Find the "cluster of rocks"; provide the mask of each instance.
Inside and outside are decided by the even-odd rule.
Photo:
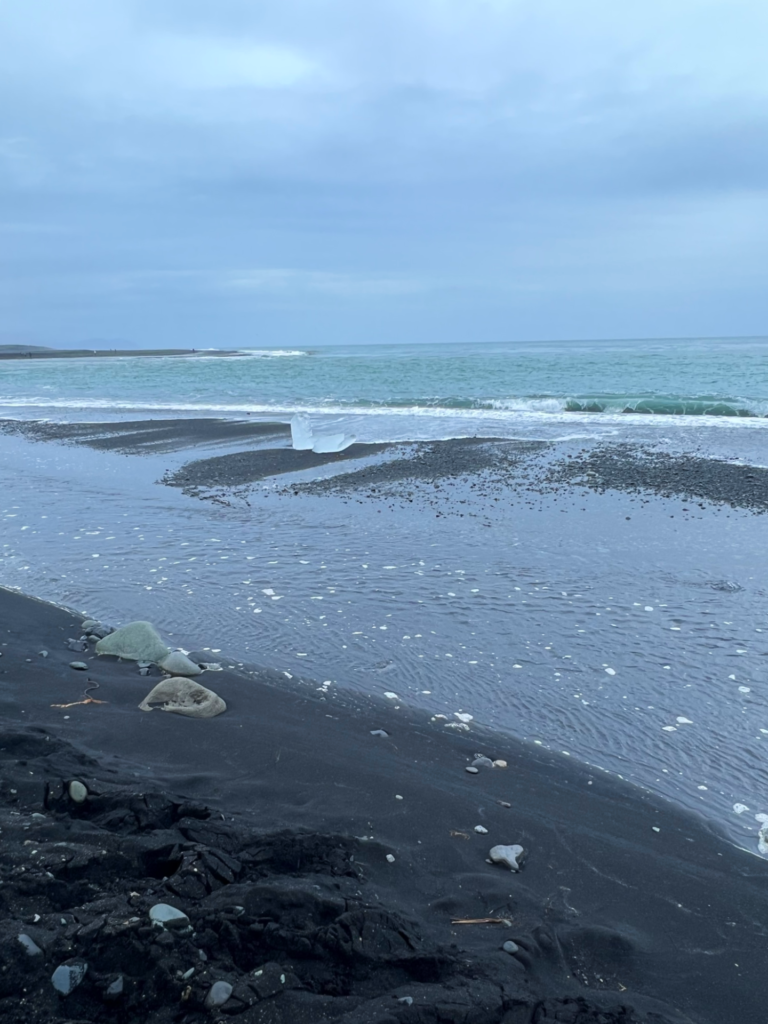
[[[141,675],[147,675],[154,664],[167,676],[152,689],[138,707],[148,712],[156,706],[163,710],[190,717],[211,718],[227,710],[226,703],[217,693],[190,679],[203,673],[204,667],[194,662],[182,651],[169,649],[150,622],[136,621],[118,629],[105,626],[93,619],[86,619],[82,624],[83,634],[79,640],[69,638],[68,649],[82,651],[92,642],[97,655],[108,655],[137,662]],[[89,665],[84,662],[71,662],[71,668],[86,670]]]
[[[347,1024],[537,1024],[551,1020],[576,1024],[638,1024],[641,1019],[625,1006],[568,998],[536,998],[525,965],[541,955],[536,934],[517,935],[488,959],[435,941],[414,920],[382,903],[368,880],[368,855],[376,844],[340,834],[294,831],[260,831],[161,793],[139,792],[91,777],[98,765],[70,745],[39,730],[3,735],[0,759],[0,1021],[30,1024],[131,1021],[158,1024],[222,1021],[232,1017],[246,1024],[317,1024],[332,1020]],[[59,774],[66,764],[77,765],[88,783]]]

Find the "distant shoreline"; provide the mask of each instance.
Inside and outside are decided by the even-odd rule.
[[[232,356],[238,354],[232,350],[205,350],[172,348],[164,349],[86,349],[57,349],[33,346],[0,345],[0,359],[29,359],[116,357],[127,357],[211,355],[222,356]]]

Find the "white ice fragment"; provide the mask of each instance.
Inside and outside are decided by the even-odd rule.
[[[733,805],[733,809],[736,814],[741,814],[749,810],[748,806],[741,803],[736,803]]]
[[[675,726],[664,726],[665,727],[662,727],[663,731],[677,731]]]
[[[319,435],[315,434],[314,442],[311,449],[316,453],[330,453],[341,452],[356,442],[356,436],[352,434],[338,433]]]
[[[678,716],[675,721],[679,724],[693,724],[692,720],[689,719],[683,716]]]
[[[653,606],[645,606],[644,609],[645,611],[650,612],[654,610]]]
[[[385,692],[384,695],[385,698],[393,700],[398,700],[400,699],[396,693],[392,692]]]
[[[473,715],[466,713],[459,712],[455,712],[454,715],[460,722],[467,723],[473,720]]]
[[[751,688],[744,686],[739,686],[738,688],[740,693],[747,693],[751,692]]]
[[[616,670],[610,667],[606,667],[605,670],[606,674],[610,675],[611,676],[615,676],[616,674]]]
[[[395,862],[395,857],[391,854],[387,854],[386,857],[387,862],[391,864]]]
[[[295,415],[290,422],[292,445],[295,450],[311,450],[314,444],[314,440],[311,422],[308,416],[302,415]]]

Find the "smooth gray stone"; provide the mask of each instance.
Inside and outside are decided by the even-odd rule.
[[[472,767],[481,767],[492,768],[493,764],[492,760],[484,756],[478,756],[472,763]]]
[[[519,946],[514,942],[510,940],[504,942],[501,949],[511,955],[513,955],[518,952]]]
[[[58,966],[51,977],[52,986],[63,996],[67,996],[82,982],[88,970],[88,964],[82,960],[71,959]]]
[[[160,903],[154,905],[150,908],[149,915],[150,919],[155,926],[168,929],[187,929],[190,925],[190,921],[186,914],[171,905]]]
[[[209,1009],[213,1009],[223,1005],[230,997],[234,988],[230,983],[223,981],[218,981],[212,985],[205,1000],[205,1006]]]
[[[101,624],[98,620],[92,619],[85,619],[82,623],[81,627],[85,633],[91,632],[96,627],[100,626]]]
[[[159,667],[164,671],[173,676],[189,677],[201,674],[203,670],[183,653],[179,651],[173,651],[166,657],[158,662]]]
[[[70,662],[70,667],[74,669],[83,671],[88,669],[87,663],[79,661]]]
[[[67,642],[67,648],[72,651],[78,652],[82,652],[88,649],[88,645],[86,641],[79,639],[70,639]]]
[[[69,783],[68,792],[70,797],[74,802],[79,804],[84,802],[88,794],[88,791],[85,785],[81,782],[77,780],[74,780]]]
[[[495,846],[490,850],[489,857],[492,862],[501,864],[508,867],[511,871],[516,872],[520,871],[520,866],[524,853],[523,846],[516,845],[499,845]]]
[[[465,769],[466,772],[472,774],[478,774],[479,770],[479,769],[473,766],[467,766]]]
[[[100,639],[96,646],[96,652],[101,655],[111,655],[129,660],[139,661],[160,662],[170,654],[170,649],[165,645],[152,625],[145,621],[138,621],[129,624]]]
[[[24,947],[26,952],[31,956],[43,955],[43,951],[34,941],[30,936],[22,933],[17,938],[19,943]]]

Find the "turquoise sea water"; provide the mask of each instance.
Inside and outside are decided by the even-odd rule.
[[[615,341],[454,345],[332,347],[291,351],[256,349],[223,359],[212,352],[188,358],[169,357],[68,360],[22,360],[0,363],[0,413],[70,419],[74,412],[92,417],[134,412],[165,416],[177,413],[289,417],[296,412],[340,419],[364,441],[477,435],[558,437],[574,431],[625,433],[634,427],[647,432],[650,419],[658,426],[693,427],[715,422],[726,429],[740,426],[759,431],[761,443],[768,425],[768,338],[646,341]]]

